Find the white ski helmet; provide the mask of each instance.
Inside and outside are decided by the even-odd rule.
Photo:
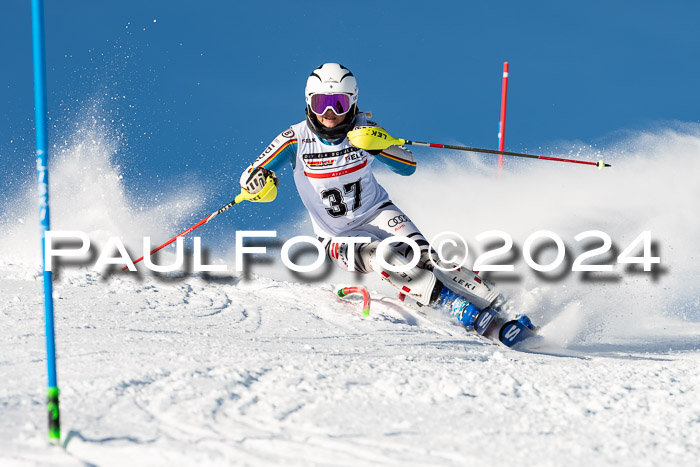
[[[350,97],[350,104],[351,108],[356,105],[358,94],[357,82],[352,72],[340,64],[334,63],[325,63],[317,68],[312,72],[307,80],[305,91],[305,95],[307,106],[311,109],[311,96],[315,94],[335,94],[339,93],[346,94]]]
[[[337,139],[345,136],[347,132],[354,127],[354,122],[357,111],[358,89],[356,79],[350,70],[337,63],[324,63],[313,71],[308,78],[305,89],[306,111],[306,120],[312,132],[325,139]],[[345,122],[332,129],[325,127],[318,122],[317,115],[322,115],[329,106],[339,115],[346,115]],[[334,100],[327,105],[323,96],[339,95],[340,93],[349,97],[339,96],[343,102]],[[321,95],[313,99],[313,95]],[[314,111],[313,104],[317,107]]]

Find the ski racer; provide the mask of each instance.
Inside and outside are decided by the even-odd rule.
[[[328,257],[342,269],[362,273],[375,273],[397,289],[403,297],[409,297],[419,305],[445,310],[457,317],[462,324],[472,328],[480,311],[489,308],[500,296],[494,285],[465,268],[454,270],[436,267],[440,263],[419,229],[401,209],[392,202],[386,191],[376,180],[372,171],[372,162],[382,163],[398,175],[409,176],[416,171],[416,162],[412,152],[403,147],[393,145],[382,151],[368,151],[352,146],[346,135],[352,128],[378,125],[357,108],[358,89],[355,77],[351,71],[338,63],[325,63],[314,70],[308,77],[305,90],[306,118],[279,134],[255,161],[245,169],[240,179],[241,189],[253,195],[260,191],[270,176],[277,182],[275,171],[286,165],[291,165],[297,190],[310,216],[315,233],[324,246]],[[377,246],[381,240],[396,235],[407,237],[420,246],[420,257],[416,266],[406,272],[395,272],[382,267],[377,260]],[[393,243],[383,251],[385,263],[397,267],[408,264],[415,253],[407,243]],[[341,241],[338,237],[369,237],[369,243]]]

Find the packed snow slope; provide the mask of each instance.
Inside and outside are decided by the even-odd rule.
[[[511,161],[500,180],[482,157],[451,153],[407,179],[379,174],[394,200],[430,237],[448,229],[462,234],[477,252],[486,249],[473,239],[481,232],[500,229],[514,238],[514,253],[498,259],[515,265],[514,273],[492,275],[516,306],[541,324],[546,346],[514,351],[475,336],[437,312],[421,314],[400,306],[391,290],[371,277],[357,278],[332,272],[312,280],[280,270],[279,264],[253,264],[247,276],[236,275],[230,250],[212,258],[230,269],[217,275],[96,272],[87,265],[62,264],[55,279],[56,345],[64,449],[46,445],[46,376],[41,273],[36,251],[35,192],[30,188],[2,206],[0,249],[0,465],[526,465],[693,465],[700,454],[700,352],[700,299],[697,262],[700,227],[696,206],[700,191],[694,177],[700,170],[700,131],[696,125],[618,137],[614,144],[594,150],[578,143],[567,156],[612,162],[613,168],[604,170],[552,163]],[[97,246],[116,235],[140,255],[141,236],[151,236],[157,244],[189,226],[168,213],[217,209],[202,203],[198,187],[181,187],[150,205],[134,205],[110,159],[118,148],[96,128],[84,130],[58,151],[51,177],[53,229],[85,231]],[[615,248],[599,262],[615,265],[613,273],[572,273],[570,261],[551,273],[536,273],[521,260],[524,240],[538,229],[559,234],[573,259],[583,250],[573,237],[582,231],[602,230],[611,236]],[[648,272],[615,263],[616,256],[644,230],[650,230],[661,263]],[[371,315],[363,319],[359,302],[336,299],[334,289],[352,283],[363,283],[374,292]],[[538,260],[546,264],[552,252],[545,249]],[[280,237],[293,234],[280,227]]]

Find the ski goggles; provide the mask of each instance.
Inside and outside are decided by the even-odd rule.
[[[324,114],[329,107],[338,116],[348,113],[351,107],[351,95],[340,93],[335,94],[314,94],[310,96],[310,107],[313,113],[320,116]]]

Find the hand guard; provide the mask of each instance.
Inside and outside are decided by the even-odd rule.
[[[278,187],[279,181],[274,171],[269,170],[262,167],[257,167],[253,169],[245,183],[246,185],[241,187],[251,195],[256,194],[262,190],[266,183],[268,177],[272,177],[275,183]]]

